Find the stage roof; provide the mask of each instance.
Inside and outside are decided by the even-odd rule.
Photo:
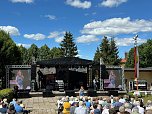
[[[42,66],[59,66],[57,65],[66,66],[85,66],[94,64],[95,63],[91,60],[83,59],[76,57],[62,57],[60,58],[56,58],[47,60],[37,61],[36,64]]]

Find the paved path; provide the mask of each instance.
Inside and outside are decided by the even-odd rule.
[[[59,97],[45,97],[47,98],[39,97],[33,97],[29,98],[20,99],[18,100],[23,100],[23,104],[25,104],[26,108],[26,109],[31,111],[30,114],[57,114],[57,109],[56,102],[58,98]]]

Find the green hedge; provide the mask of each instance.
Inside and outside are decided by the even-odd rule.
[[[9,102],[10,101],[13,99],[13,90],[9,88],[1,90],[0,91],[0,99],[7,98]]]

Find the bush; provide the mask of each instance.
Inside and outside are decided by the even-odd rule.
[[[13,98],[13,90],[9,88],[1,90],[0,91],[0,99],[7,98],[8,102],[12,100]]]

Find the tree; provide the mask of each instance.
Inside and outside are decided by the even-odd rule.
[[[99,63],[101,57],[102,59],[104,63],[104,64],[109,65],[119,65],[120,63],[120,59],[118,55],[119,51],[118,52],[118,47],[116,45],[114,38],[111,38],[110,42],[106,36],[103,37],[105,38],[103,38],[101,43],[98,49],[98,46],[94,57],[94,61],[98,61]]]
[[[43,60],[51,58],[50,51],[50,49],[46,44],[40,48],[38,52],[38,58],[39,60]]]
[[[114,39],[115,38],[111,38],[110,45],[110,53],[109,57],[110,55],[109,60],[110,58],[109,64],[112,65],[119,65],[120,63],[120,59],[118,55],[119,51],[118,50],[118,46],[117,48],[116,43]]]
[[[61,48],[61,52],[64,57],[74,57],[78,54],[77,47],[73,40],[73,36],[70,32],[66,32],[64,36],[64,38],[62,42],[60,44]]]
[[[28,50],[26,48],[21,45],[20,47],[19,45],[19,47],[21,54],[22,64],[28,64]]]
[[[97,49],[95,53],[94,60],[95,61],[99,62],[100,60],[101,54],[98,46]]]
[[[7,65],[21,64],[21,53],[19,49],[16,45],[11,38],[9,34],[1,30],[0,33],[0,78],[2,79],[3,85],[1,86],[5,87],[5,81],[6,83],[5,77],[5,73],[6,75],[5,70],[6,70],[5,67]]]
[[[34,44],[32,44],[30,48],[28,50],[28,64],[32,64],[33,61],[37,60],[38,52],[38,47]]]
[[[152,50],[151,52],[152,48],[152,40],[148,39],[150,40],[147,40],[147,42],[142,44],[138,46],[139,58],[139,67],[145,68],[146,67],[152,67]],[[125,67],[132,67],[133,69],[134,65],[134,48],[131,48],[128,55],[127,61],[125,65]]]
[[[61,49],[56,47],[54,47],[50,50],[50,54],[51,58],[57,58],[62,57]]]
[[[110,62],[110,57],[109,59],[110,55],[110,45],[108,40],[106,36],[103,37],[105,38],[103,38],[101,43],[100,46],[100,50],[101,56],[103,60],[104,64],[109,64]]]

